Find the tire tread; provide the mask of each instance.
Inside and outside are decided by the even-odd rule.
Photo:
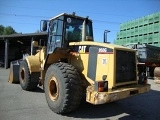
[[[56,69],[59,69],[61,71],[65,85],[65,89],[64,87],[65,93],[63,107],[57,111],[56,111],[52,108],[49,106],[53,111],[59,114],[62,114],[70,112],[78,108],[80,104],[82,96],[82,88],[80,80],[79,74],[76,68],[73,66],[67,63],[57,63],[53,64],[49,67],[47,71],[51,71],[52,69],[56,67]],[[51,73],[47,72],[46,75],[47,76]]]

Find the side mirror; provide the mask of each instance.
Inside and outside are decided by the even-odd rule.
[[[46,31],[47,29],[47,20],[43,20],[41,21],[41,25],[40,28],[41,26],[41,31]]]

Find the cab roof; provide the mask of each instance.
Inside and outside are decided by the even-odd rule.
[[[68,16],[81,19],[85,19],[85,17],[83,17],[75,15],[75,13],[70,14],[66,13],[62,13],[58,15],[54,17],[53,17],[50,19],[48,20],[50,21],[55,19],[61,16]],[[91,21],[93,20],[89,19],[87,19]],[[86,19],[88,17],[87,15]]]

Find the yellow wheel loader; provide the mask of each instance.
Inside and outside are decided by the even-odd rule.
[[[95,105],[102,104],[114,101],[132,96],[137,94],[144,93],[150,90],[150,85],[146,82],[139,82],[142,84],[138,84],[137,75],[136,51],[128,48],[116,45],[104,43],[94,42],[93,36],[92,21],[87,17],[81,17],[74,14],[69,14],[63,13],[55,17],[54,17],[47,21],[45,20],[41,21],[41,28],[44,32],[48,30],[48,38],[46,46],[41,46],[41,44],[38,45],[37,41],[33,41],[33,47],[39,47],[39,51],[35,55],[27,56],[24,60],[20,62],[19,73],[19,79],[22,89],[27,90],[31,90],[36,89],[38,84],[42,84],[44,89],[46,98],[48,105],[55,113],[62,114],[70,112],[78,108],[78,107],[84,94],[86,97],[86,101],[90,103]]]

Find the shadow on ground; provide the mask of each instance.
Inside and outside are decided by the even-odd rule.
[[[151,90],[150,92],[144,94],[131,97],[126,99],[111,103],[96,106],[88,103],[84,103],[80,105],[79,109],[74,112],[68,114],[63,116],[78,118],[86,118],[90,119],[97,118],[109,118],[115,116],[119,116],[120,114],[120,120],[128,120],[133,119],[137,120],[138,119],[150,119],[155,120],[160,118],[159,111],[160,101],[159,103],[160,97],[160,92],[158,91]],[[156,113],[152,111],[157,111],[157,113]]]
[[[31,92],[44,93],[44,90],[40,87],[38,85],[36,89],[31,91]]]

